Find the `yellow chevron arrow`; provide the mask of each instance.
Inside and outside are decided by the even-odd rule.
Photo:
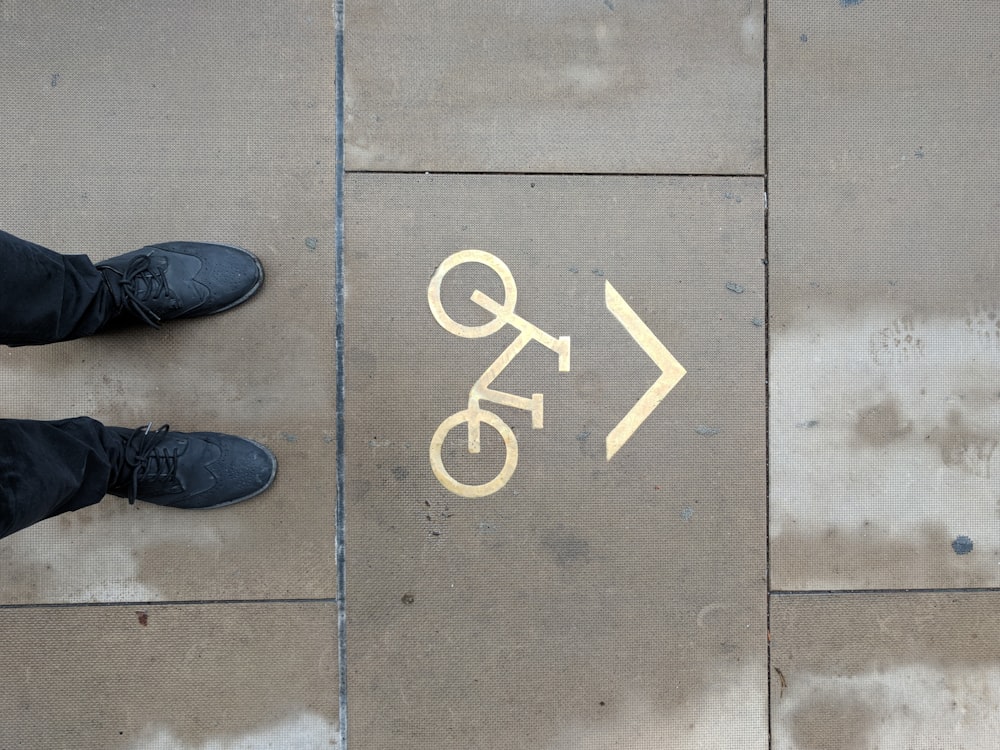
[[[605,291],[606,306],[646,353],[661,370],[662,374],[609,434],[606,439],[606,451],[608,462],[612,458],[669,392],[673,389],[686,373],[685,369],[656,337],[612,285],[606,280]]]

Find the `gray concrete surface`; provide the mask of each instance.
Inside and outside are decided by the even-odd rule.
[[[187,239],[239,244],[261,256],[266,285],[250,303],[221,316],[44,347],[2,351],[0,410],[8,417],[54,419],[84,414],[118,426],[168,423],[178,430],[212,429],[246,435],[274,449],[281,464],[276,484],[269,494],[221,513],[194,514],[109,500],[95,507],[51,520],[0,543],[0,601],[7,603],[129,601],[334,596],[337,578],[329,548],[334,528],[335,464],[334,329],[333,20],[325,4],[221,3],[205,9],[193,3],[123,7],[52,2],[35,5],[6,3],[0,57],[13,106],[5,112],[3,220],[5,230],[56,250],[105,258],[157,241]]]
[[[213,604],[145,604],[0,610],[0,626],[5,646],[0,652],[0,672],[4,677],[0,746],[7,748],[105,748],[109,750],[212,750],[216,748],[286,748],[290,750],[317,750],[338,746],[336,678],[338,650],[330,634],[336,627],[336,606],[325,602],[270,603],[227,603]]]
[[[0,56],[5,94],[0,160],[6,183],[0,202],[3,229],[63,252],[105,258],[158,240],[191,239],[238,244],[261,256],[266,283],[254,301],[218,317],[51,346],[0,352],[0,410],[5,416],[48,419],[85,414],[112,424],[170,423],[175,429],[214,429],[246,435],[268,445],[280,460],[279,476],[269,493],[232,509],[191,514],[109,498],[90,509],[53,519],[0,542],[0,630],[3,642],[0,747],[34,750],[127,748],[131,750],[249,747],[317,748],[338,737],[335,605],[327,603],[179,604],[184,602],[334,598],[337,590],[333,549],[336,484],[334,369],[334,22],[328,3],[34,3],[0,2]],[[123,608],[48,608],[23,605],[175,601],[149,608],[149,627],[136,625],[137,603]]]
[[[893,7],[867,2],[848,8],[833,2],[773,3],[769,17],[769,104],[771,312],[771,527],[773,579],[777,589],[995,586],[1000,583],[997,475],[1000,391],[994,387],[1000,361],[1000,324],[997,319],[998,182],[997,119],[1000,108],[995,5],[967,2],[950,9],[925,1]],[[958,557],[951,545],[960,535],[973,539],[975,553]]]
[[[1000,730],[998,695],[1000,649],[995,634],[997,592],[897,593],[826,596],[796,595],[772,597],[772,710],[773,746],[776,750],[862,748],[987,748],[994,744]]]
[[[610,746],[627,738],[627,747],[693,746],[766,747],[766,649],[763,328],[752,323],[763,316],[763,196],[761,179],[357,175],[346,182],[347,409],[348,647],[350,728],[353,740],[366,747],[460,748],[501,746],[552,748]],[[512,325],[483,338],[462,338],[439,326],[428,304],[429,280],[448,255],[472,247],[504,259],[516,283],[516,313],[552,336],[570,336],[571,369],[559,373],[557,355],[534,342],[514,359],[496,383],[504,393],[544,395],[544,427],[535,430],[526,410],[482,403],[515,431],[519,460],[510,481],[487,497],[469,498],[448,490],[431,471],[431,438],[445,418],[467,407],[472,384],[518,335]],[[610,282],[689,372],[609,461],[605,438],[655,381],[660,372],[606,306],[605,283]],[[485,426],[481,454],[470,457],[464,424],[451,429],[443,448],[445,467],[462,484],[480,485],[499,473],[507,447]],[[441,286],[443,307],[457,321],[476,326],[492,318],[467,300],[475,288],[503,301],[497,277],[483,264],[450,270]]]
[[[359,0],[347,3],[345,102],[347,167],[353,170],[367,170],[763,174],[763,17],[761,0],[676,0],[666,3],[617,0],[475,3],[447,0],[429,3]]]

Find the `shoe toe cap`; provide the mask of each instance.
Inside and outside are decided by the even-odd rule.
[[[199,260],[201,267],[192,280],[208,293],[201,312],[208,314],[225,311],[245,301],[259,290],[263,282],[263,268],[258,258],[247,250],[233,246],[217,244],[192,242],[169,242],[157,246],[163,250],[193,256]]]
[[[249,439],[228,435],[206,435],[206,440],[215,444],[220,448],[220,457],[206,468],[216,477],[216,486],[209,504],[202,507],[218,507],[247,500],[263,492],[271,486],[277,474],[277,461],[274,455],[265,447]]]

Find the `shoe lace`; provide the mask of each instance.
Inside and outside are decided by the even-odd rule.
[[[165,267],[154,265],[149,255],[141,255],[132,259],[123,272],[109,266],[102,266],[101,270],[115,274],[118,278],[114,280],[119,293],[115,295],[118,300],[120,308],[126,308],[149,326],[160,329],[161,318],[148,307],[147,301],[172,296],[164,273]],[[109,285],[112,280],[106,273],[105,278],[109,280]]]
[[[140,481],[167,481],[176,483],[176,472],[180,453],[179,449],[160,448],[160,444],[169,430],[169,425],[164,425],[151,433],[151,422],[144,427],[138,427],[126,441],[123,462],[130,471],[131,477],[128,494],[129,505],[134,504],[138,495]]]

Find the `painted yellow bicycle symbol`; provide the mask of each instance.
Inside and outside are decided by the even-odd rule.
[[[430,445],[430,461],[433,472],[442,485],[454,493],[468,498],[483,497],[494,493],[505,486],[515,471],[518,459],[518,445],[513,431],[500,417],[480,407],[480,401],[487,401],[531,412],[533,429],[543,428],[543,395],[535,392],[530,399],[495,390],[489,387],[515,357],[533,340],[558,354],[558,368],[562,373],[570,371],[570,338],[566,336],[555,338],[514,313],[517,297],[516,285],[507,264],[491,254],[481,250],[467,249],[455,253],[442,262],[431,280],[428,290],[428,303],[437,322],[449,332],[464,338],[482,338],[497,332],[508,324],[519,330],[520,334],[490,366],[471,388],[467,407],[444,420],[434,433]],[[481,448],[481,425],[485,423],[499,433],[505,445],[506,457],[500,473],[491,481],[478,485],[464,484],[454,479],[445,468],[442,458],[443,443],[451,430],[464,423],[468,423],[468,452],[477,455]],[[499,303],[477,289],[471,294],[471,300],[495,317],[480,326],[468,326],[458,323],[444,310],[441,298],[441,286],[446,273],[465,263],[477,263],[487,266],[499,276],[504,288],[504,301]]]

